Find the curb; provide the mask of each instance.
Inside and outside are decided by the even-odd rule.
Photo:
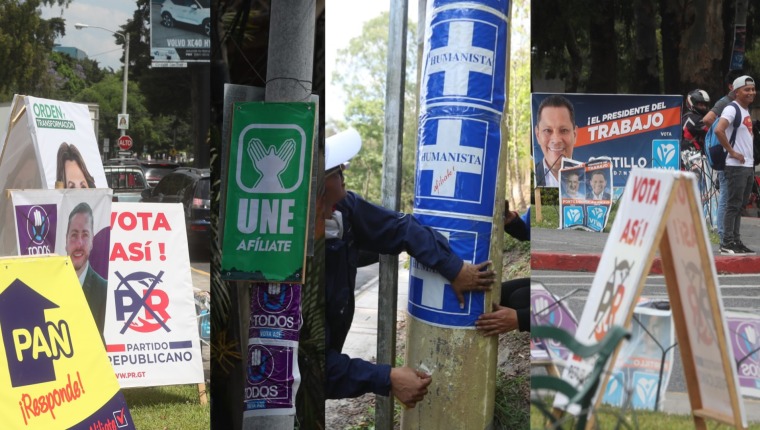
[[[531,256],[531,270],[548,270],[582,272],[596,272],[602,254],[573,254],[532,251]],[[760,256],[714,256],[717,274],[755,274],[760,273]],[[662,261],[660,257],[654,257],[649,274],[662,275]]]

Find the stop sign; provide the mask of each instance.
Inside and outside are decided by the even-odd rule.
[[[127,135],[125,135],[118,138],[118,145],[120,149],[125,151],[131,149],[133,145],[133,142],[131,137]]]

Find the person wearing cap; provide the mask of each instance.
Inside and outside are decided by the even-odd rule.
[[[754,251],[748,248],[741,242],[740,233],[741,216],[742,208],[748,201],[754,179],[753,144],[752,121],[748,110],[750,105],[754,100],[756,92],[754,80],[750,76],[744,75],[735,79],[733,83],[733,91],[738,109],[724,109],[715,130],[716,137],[727,152],[726,165],[723,171],[726,185],[720,192],[727,193],[725,211],[722,216],[723,230],[720,247],[721,254],[730,255],[739,255],[754,254]],[[736,115],[741,115],[741,122],[737,130],[734,130],[733,122]],[[727,136],[736,133],[734,146],[732,147]]]
[[[436,270],[450,281],[456,295],[463,303],[463,291],[488,291],[495,280],[495,273],[487,268],[491,261],[475,265],[464,262],[451,249],[445,237],[433,229],[422,225],[411,215],[395,212],[368,202],[353,192],[345,190],[344,173],[345,164],[360,150],[361,140],[355,130],[349,130],[326,140],[324,192],[322,196],[322,215],[325,221],[326,325],[327,356],[326,361],[326,397],[332,399],[356,397],[369,392],[387,396],[392,394],[406,407],[413,407],[423,399],[432,380],[430,375],[409,367],[393,367],[387,364],[376,364],[341,353],[351,325],[354,312],[354,293],[359,249],[382,254],[398,254],[405,251],[429,268]]]

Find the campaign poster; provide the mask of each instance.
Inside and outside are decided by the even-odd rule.
[[[100,334],[103,333],[105,320],[110,238],[110,220],[112,189],[57,189],[55,190],[10,190],[11,199],[14,211],[15,229],[18,238],[17,247],[19,255],[40,255],[53,253],[70,257]]]
[[[413,214],[424,224],[432,227],[448,238],[454,252],[466,262],[477,264],[489,259],[490,234],[499,228],[493,224],[496,202],[499,166],[504,164],[502,121],[506,97],[506,68],[508,56],[508,20],[509,2],[493,0],[465,3],[449,0],[435,0],[427,7],[421,88],[414,204]],[[474,329],[474,322],[490,305],[485,302],[485,294],[478,292],[465,294],[465,305],[461,307],[446,278],[412,258],[410,272],[409,313],[415,318],[428,324],[442,327]]]
[[[111,217],[111,243],[105,335],[107,353],[120,384],[123,388],[196,383],[202,383],[204,376],[187,241],[183,206],[179,203],[125,203],[113,203]]]
[[[729,334],[729,338],[735,358],[741,393],[746,396],[760,398],[760,316],[742,312],[726,312],[726,318]]]
[[[250,338],[248,344],[246,362],[246,376],[244,398],[244,418],[260,416],[283,415],[291,415],[295,413],[295,397],[301,378],[298,366],[298,351],[297,342],[285,340]]]
[[[641,298],[634,311],[634,320],[631,327],[631,339],[623,345],[618,355],[602,401],[621,408],[629,395],[632,407],[637,409],[658,410],[658,400],[663,403],[674,364],[675,351],[672,347],[676,344],[674,328],[668,302],[659,302]]]
[[[564,302],[564,298],[559,298],[549,291],[541,283],[531,283],[531,326],[549,326],[558,327],[571,334],[575,334],[577,327],[577,320],[571,309]],[[564,367],[566,361],[570,357],[571,353],[569,349],[557,341],[540,339],[532,339],[531,346],[531,357],[550,358],[556,364]]]
[[[3,259],[1,263],[4,269],[0,274],[0,412],[3,429],[135,429],[132,417],[105,353],[103,345],[70,258],[63,256],[35,256]]]
[[[152,0],[150,4],[150,53],[152,61],[152,67],[187,67],[188,63],[208,62],[210,58],[211,47],[210,38],[211,27],[210,0]]]
[[[596,160],[589,163],[580,163],[560,170],[560,228],[572,228],[598,232],[602,232],[606,226],[609,216],[613,200],[612,179],[612,163],[608,160]]]
[[[226,197],[224,203],[224,233],[222,247],[221,274],[224,279],[269,282],[302,282],[304,267],[312,166],[312,156],[316,111],[316,103],[285,103],[243,102],[234,104],[228,174],[226,184]]]
[[[646,168],[661,168],[679,170],[679,141],[681,137],[681,117],[682,95],[564,94],[532,93],[531,98],[535,182],[537,187],[559,187],[558,173],[563,157],[586,163],[598,157],[610,157],[613,170],[611,186],[624,187],[633,167]],[[544,116],[540,123],[538,114],[543,102]],[[573,109],[573,115],[568,114],[568,107]],[[553,109],[544,111],[548,107]]]

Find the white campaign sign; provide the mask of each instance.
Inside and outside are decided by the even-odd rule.
[[[195,383],[201,383],[204,379],[199,334],[195,310],[183,208],[181,204],[141,203],[114,203],[112,207],[110,267],[108,282],[109,289],[105,336],[108,355],[122,388]]]
[[[641,282],[648,274],[648,262],[654,250],[657,229],[664,215],[665,209],[674,181],[672,173],[655,170],[634,169],[623,194],[619,209],[606,244],[581,317],[576,334],[576,339],[586,344],[599,342],[607,333],[612,325],[623,325],[631,310],[638,293],[638,288]],[[578,380],[572,377],[578,374],[584,375],[593,362],[582,363],[577,360],[569,360],[563,374],[563,378],[576,384]],[[555,406],[564,407],[567,399],[559,394],[555,400]],[[574,413],[578,412],[578,407],[568,409]]]

